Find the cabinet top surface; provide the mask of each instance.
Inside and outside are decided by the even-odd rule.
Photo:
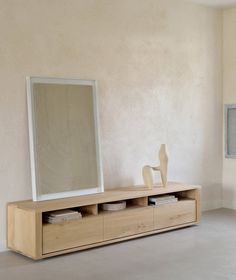
[[[102,193],[81,196],[59,199],[43,201],[39,201],[35,202],[31,200],[21,201],[8,203],[22,209],[35,211],[38,212],[44,212],[59,209],[71,208],[75,207],[95,204],[108,202],[135,198],[155,195],[159,195],[163,194],[189,190],[200,189],[202,186],[195,185],[191,185],[180,183],[173,183],[169,182],[166,187],[157,186],[152,189],[148,189],[147,187],[143,186],[139,186],[125,187],[113,189],[109,189]]]

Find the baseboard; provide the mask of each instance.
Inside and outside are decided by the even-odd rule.
[[[209,201],[202,201],[202,211],[207,211],[217,209],[222,208],[222,200],[211,200]]]
[[[5,240],[0,240],[0,252],[8,251],[7,247],[6,246],[6,240],[4,241]]]

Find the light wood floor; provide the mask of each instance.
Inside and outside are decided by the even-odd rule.
[[[143,238],[108,246],[62,256],[36,262],[11,252],[0,253],[0,280],[23,280],[27,279],[32,280],[99,280],[173,280],[236,280],[236,211],[224,209],[221,209],[204,213],[201,225]]]

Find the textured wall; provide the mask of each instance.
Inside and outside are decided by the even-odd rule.
[[[224,104],[236,104],[236,81],[235,77],[236,71],[236,18],[236,9],[226,9],[223,14],[223,40],[224,44],[223,51],[223,64],[224,62],[223,70],[224,76],[223,80],[224,84],[223,91],[223,98]],[[223,203],[224,207],[232,208],[236,209],[236,159],[228,159],[224,158],[223,163]]]
[[[202,184],[204,205],[208,207],[217,207],[221,198],[221,177],[222,161],[221,157],[222,139],[221,122],[221,12],[179,0],[53,0],[8,0],[0,0],[0,142],[0,182],[1,186],[0,203],[0,217],[1,221],[0,240],[4,248],[5,232],[5,209],[7,201],[31,198],[29,151],[26,104],[25,79],[27,75],[73,78],[98,79],[99,101],[105,186],[110,187],[123,186],[142,183],[141,170],[143,165],[156,162],[159,146],[162,142],[167,144],[170,156],[169,179],[174,180]]]

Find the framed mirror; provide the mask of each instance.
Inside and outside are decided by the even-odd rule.
[[[92,80],[85,80],[33,77],[27,77],[27,84],[28,112],[30,147],[32,187],[33,199],[35,201],[62,198],[95,193],[104,192],[99,133],[99,126],[97,100],[96,86],[96,82]]]

